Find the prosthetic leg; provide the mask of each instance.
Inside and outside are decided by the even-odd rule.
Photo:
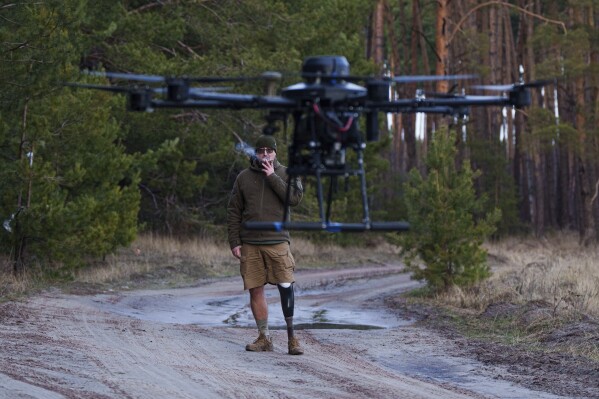
[[[281,283],[277,285],[280,295],[283,314],[285,318],[287,329],[289,354],[295,355],[299,355],[303,354],[303,351],[294,335],[293,321],[294,309],[294,290],[293,283]]]
[[[282,311],[286,321],[288,337],[290,338],[294,336],[293,324],[294,306],[294,290],[293,283],[281,283],[277,285],[280,294],[281,300]]]

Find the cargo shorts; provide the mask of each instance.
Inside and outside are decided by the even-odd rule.
[[[266,284],[293,283],[294,277],[295,261],[290,250],[290,246],[288,242],[277,244],[258,245],[243,243],[241,249],[240,272],[244,282],[244,288],[245,290],[262,286]]]

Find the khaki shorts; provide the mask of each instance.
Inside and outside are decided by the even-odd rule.
[[[290,250],[289,242],[284,243],[269,245],[256,245],[244,243],[241,249],[240,271],[244,282],[244,289],[249,289],[259,287],[268,284],[290,283],[294,282],[293,272],[295,268],[295,262]]]

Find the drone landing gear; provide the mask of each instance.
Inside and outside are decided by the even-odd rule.
[[[360,181],[361,195],[363,214],[363,218],[361,223],[342,223],[332,222],[330,218],[333,193],[338,177],[348,175],[347,171],[318,171],[316,174],[317,186],[317,195],[319,203],[319,210],[320,222],[290,222],[284,224],[284,228],[288,229],[305,230],[322,230],[330,232],[361,232],[369,230],[382,231],[388,231],[407,230],[409,226],[404,222],[373,222],[370,220],[366,189],[365,170],[362,168],[351,172],[354,175],[359,177]],[[324,176],[329,176],[329,187],[327,195],[326,208],[326,216],[325,214],[323,196],[323,184],[322,180]]]
[[[287,205],[282,222],[248,222],[244,226],[251,230],[268,230],[273,231],[292,230],[342,232],[387,231],[404,231],[409,230],[409,224],[405,222],[372,222],[370,219],[367,195],[365,170],[364,170],[361,150],[358,154],[358,168],[352,169],[346,167],[342,168],[317,168],[313,171],[309,168],[292,168],[288,169],[289,177],[285,204],[289,203],[292,181],[298,175],[314,175],[316,179],[316,191],[319,207],[319,221],[309,222],[293,222],[287,221],[289,208]],[[331,221],[331,212],[333,197],[338,177],[359,176],[363,216],[361,223],[339,223]],[[329,176],[329,185],[325,208],[323,179]]]

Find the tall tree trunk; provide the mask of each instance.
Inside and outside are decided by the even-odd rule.
[[[578,164],[578,174],[580,187],[581,205],[581,222],[579,228],[580,242],[587,245],[593,237],[595,232],[595,227],[592,207],[591,178],[587,169],[586,154],[588,153],[587,144],[587,124],[585,112],[589,108],[587,104],[585,93],[585,77],[582,75],[575,79],[574,85],[577,108],[576,119],[576,128],[579,134],[579,146],[581,154],[577,160]],[[573,7],[573,23],[580,26],[585,25],[585,7]],[[582,62],[587,64],[591,54],[584,54]]]
[[[390,71],[393,76],[401,74],[401,67],[400,44],[395,29],[395,20],[387,1],[385,0],[385,21],[387,29],[389,33],[389,42],[391,49]],[[401,170],[402,148],[401,132],[403,128],[402,123],[402,115],[398,113],[392,115],[392,124],[390,127],[392,134],[391,152],[389,157],[391,173],[396,174]],[[399,1],[400,13],[400,18],[404,16],[404,1]],[[391,88],[393,94],[396,88]]]
[[[14,220],[12,250],[11,257],[12,255],[13,273],[16,275],[21,275],[24,271],[25,264],[23,258],[25,254],[26,238],[24,235],[20,221],[20,214],[22,210],[31,206],[31,197],[32,179],[31,170],[29,170],[28,193],[27,191],[25,203],[23,205],[23,194],[22,190],[19,192],[17,202],[17,211],[14,215]],[[27,128],[29,105],[28,107],[29,98],[26,98],[22,113],[21,135],[18,152],[18,159],[23,163],[26,155],[23,151],[28,140],[26,136]]]
[[[435,40],[435,48],[437,57],[436,68],[436,75],[442,76],[447,75],[448,54],[449,54],[447,41],[448,35],[448,29],[447,25],[448,15],[448,7],[450,0],[438,0],[437,3],[436,27]],[[438,81],[436,87],[436,92],[447,93],[449,88],[447,81]]]
[[[415,75],[419,74],[418,51],[418,47],[421,32],[418,28],[421,26],[420,17],[419,0],[414,0],[412,3],[412,24],[410,50],[411,74]],[[406,114],[404,121],[404,131],[407,158],[406,161],[406,169],[410,170],[418,166],[415,132],[414,114]],[[415,85],[409,84],[404,86],[405,93],[412,96],[415,89]]]
[[[421,9],[419,5],[417,7],[418,12],[415,21],[417,28],[416,28],[420,53],[420,57],[423,66],[419,73],[420,74],[429,74],[431,70],[428,53],[429,46],[425,37],[425,30],[422,21]],[[416,165],[421,168],[423,165],[422,159],[427,154],[427,143],[429,136],[429,131],[430,125],[428,122],[428,115],[425,114],[423,119],[426,123],[421,141],[415,140],[416,158]],[[431,85],[426,81],[423,85],[425,91],[430,91]],[[413,86],[410,94],[414,96],[416,87]],[[416,125],[416,115],[414,115],[414,125]],[[416,70],[414,74],[418,74],[418,70]]]
[[[503,77],[508,82],[516,80],[517,74],[516,52],[512,30],[510,15],[508,12],[504,12],[502,20],[504,25],[505,47],[505,66],[506,68]],[[513,168],[513,162],[515,146],[514,129],[514,122],[511,110],[509,108],[507,113],[506,148],[506,155],[511,170]],[[513,170],[509,171],[513,173]]]
[[[532,168],[529,172],[532,176],[530,192],[532,193],[531,204],[533,215],[532,219],[534,231],[537,236],[542,236],[545,231],[545,182],[543,174],[544,170],[543,165],[543,157],[541,148],[541,144],[538,138],[531,137],[532,144],[529,148]],[[535,79],[535,67],[536,61],[532,41],[534,34],[534,23],[532,17],[524,16],[527,20],[526,28],[527,28],[526,39],[529,43],[526,47],[525,80],[531,81]],[[536,90],[531,90],[532,105],[540,105],[540,100]],[[534,2],[530,8],[535,6]]]
[[[597,225],[595,212],[597,200],[599,193],[599,179],[597,173],[597,138],[591,135],[584,135],[580,138],[585,141],[581,143],[585,160],[585,166],[584,170],[586,175],[583,183],[584,187],[584,228],[582,238],[583,245],[587,246],[597,241]],[[592,101],[597,99],[597,84],[589,92],[588,97],[583,94],[584,99],[585,113],[597,117],[596,108],[592,108]],[[584,24],[589,26],[589,31],[596,31],[593,4],[586,5],[583,12]],[[591,44],[590,53],[585,58],[589,64],[589,70],[592,71],[599,65],[599,48]],[[584,125],[585,133],[587,128],[587,122],[585,118]],[[591,78],[588,85],[583,85],[583,89],[590,84],[593,79]],[[593,128],[590,125],[589,130]]]
[[[376,4],[375,11],[373,15],[372,44],[373,48],[371,53],[374,63],[382,70],[385,59],[384,46],[384,42],[385,34],[384,36],[385,4],[385,0],[378,0]]]

